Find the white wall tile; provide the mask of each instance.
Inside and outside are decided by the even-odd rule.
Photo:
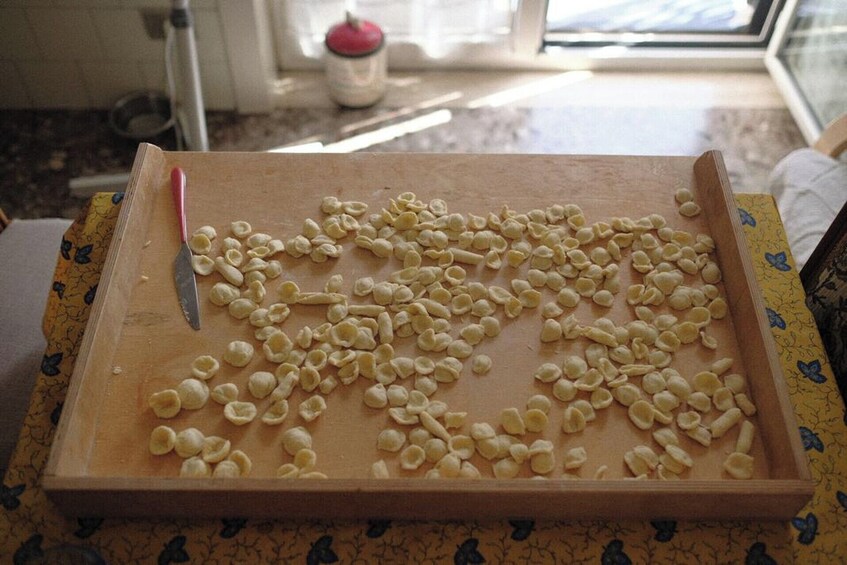
[[[18,63],[18,67],[23,77],[27,90],[31,94],[34,108],[79,108],[90,107],[90,101],[87,94],[80,70],[75,63],[55,61],[51,62],[39,61],[25,61]]]
[[[164,57],[165,40],[153,40],[147,36],[139,9],[103,9],[92,11],[91,15],[104,47],[106,58],[112,60],[124,59],[129,60],[157,60]]]
[[[0,8],[0,53],[4,59],[36,59],[41,58],[41,53],[31,30],[24,10],[17,8]]]
[[[102,49],[97,38],[95,27],[88,10],[84,9],[39,9],[27,9],[28,17],[32,25],[39,45],[45,58],[49,60],[95,60],[103,57]]]
[[[144,82],[145,89],[167,92],[164,62],[162,61],[157,62],[147,61],[139,63]]]
[[[137,64],[133,62],[82,62],[80,65],[92,105],[99,108],[110,108],[121,97],[132,91],[144,89],[143,77]]]
[[[198,58],[203,61],[227,61],[226,55],[220,15],[216,12],[199,11],[194,14],[195,34],[197,42]]]
[[[31,107],[31,102],[24,86],[22,78],[19,73],[14,62],[6,60],[0,60],[0,75],[3,79],[0,83],[0,108],[7,109],[23,109]]]
[[[229,69],[227,63],[217,63],[201,61],[200,65],[201,83],[205,107],[212,110],[230,110],[235,109],[235,101]]]

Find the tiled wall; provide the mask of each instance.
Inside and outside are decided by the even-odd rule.
[[[121,96],[135,89],[152,89],[165,91],[164,40],[150,40],[145,31],[140,10],[152,8],[168,10],[171,0],[0,0],[0,108],[109,108]],[[231,109],[235,107],[235,97],[217,0],[192,0],[203,93],[208,109]]]

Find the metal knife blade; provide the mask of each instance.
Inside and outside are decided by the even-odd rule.
[[[178,167],[171,171],[171,186],[179,224],[181,247],[174,261],[174,274],[179,303],[186,318],[193,329],[200,330],[199,302],[194,271],[191,260],[192,254],[187,242],[187,225],[184,207],[184,203],[187,180],[184,172]]]
[[[199,303],[195,275],[191,261],[192,254],[187,244],[183,243],[180,248],[180,250],[174,261],[174,276],[180,305],[185,316],[192,328],[196,330],[200,330],[200,322]]]

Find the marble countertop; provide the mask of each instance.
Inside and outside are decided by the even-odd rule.
[[[449,152],[668,155],[695,155],[709,149],[722,150],[735,192],[765,192],[769,171],[783,157],[806,142],[785,108],[742,107],[730,108],[674,108],[603,106],[518,107],[510,106],[475,108],[435,105],[426,107],[376,107],[359,111],[334,108],[284,108],[267,115],[248,116],[225,112],[208,112],[207,121],[212,151],[262,151],[282,146],[320,143],[324,150]],[[84,199],[70,196],[68,184],[73,177],[129,172],[138,143],[118,137],[109,128],[105,111],[0,111],[0,172],[0,205],[11,218],[75,217]],[[150,141],[167,149],[176,148],[172,133]]]

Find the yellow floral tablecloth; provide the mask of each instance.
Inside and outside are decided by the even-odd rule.
[[[462,522],[402,522],[398,521],[324,522],[252,520],[235,517],[218,521],[100,519],[96,517],[71,519],[58,514],[39,486],[79,346],[124,194],[97,194],[63,240],[44,324],[48,346],[16,451],[0,490],[0,560],[4,563],[53,562],[74,552],[89,559],[88,563],[256,563],[260,562],[321,564],[326,563],[604,563],[841,563],[847,561],[847,416],[812,317],[803,304],[803,292],[773,200],[764,195],[737,195],[737,202],[800,427],[799,432],[810,461],[816,488],[813,500],[789,523],[730,522],[710,523],[677,522],[529,521]]]

